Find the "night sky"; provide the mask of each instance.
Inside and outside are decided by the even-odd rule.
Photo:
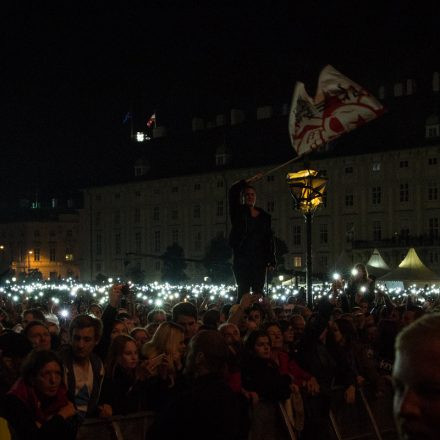
[[[403,77],[416,77],[434,70],[439,47],[437,31],[438,7],[421,10],[411,1],[387,1],[379,8],[372,2],[310,0],[306,2],[215,2],[185,2],[179,7],[160,6],[171,2],[119,2],[120,6],[58,5],[10,6],[4,10],[2,28],[4,46],[1,65],[2,87],[0,144],[2,151],[0,183],[2,197],[20,195],[38,188],[43,192],[77,187],[105,180],[107,176],[117,172],[123,161],[134,154],[128,141],[128,126],[121,123],[129,109],[134,113],[135,129],[142,129],[149,116],[156,111],[159,124],[189,130],[192,115],[216,114],[232,108],[251,108],[259,105],[290,103],[295,82],[302,79],[313,93],[319,71],[328,62],[365,87],[373,87],[381,76],[391,81]]]

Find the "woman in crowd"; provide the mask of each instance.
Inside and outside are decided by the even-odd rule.
[[[369,277],[367,269],[364,264],[358,263],[354,267],[352,276],[345,291],[343,306],[345,312],[347,312],[362,302],[366,302],[371,306],[373,303],[375,298],[374,289],[375,284],[372,278]]]
[[[184,329],[180,325],[173,322],[163,322],[157,329],[153,336],[151,343],[156,349],[159,355],[160,353],[165,355],[163,362],[167,364],[167,378],[170,387],[173,387],[180,376],[183,369],[183,355],[185,350],[184,335]]]
[[[68,401],[67,390],[62,380],[63,374],[63,367],[57,356],[51,351],[42,350],[31,352],[23,363],[21,376],[8,393],[3,403],[3,416],[8,422],[13,433],[19,440],[32,439],[51,440],[60,439],[67,440],[76,438],[75,408],[72,402]]]
[[[122,334],[115,337],[110,345],[105,366],[106,375],[103,384],[100,397],[101,413],[103,417],[112,415],[132,413],[139,411],[145,408],[145,377],[139,369],[139,357],[138,348],[134,339],[128,335]]]

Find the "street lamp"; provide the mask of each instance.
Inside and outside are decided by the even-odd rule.
[[[312,270],[311,247],[312,236],[311,231],[313,214],[322,203],[325,190],[328,179],[320,175],[318,171],[310,169],[306,169],[293,173],[288,173],[287,178],[287,184],[289,185],[290,191],[295,203],[295,209],[301,212],[305,218],[306,226],[306,273],[307,295],[307,302],[310,309],[313,305],[312,286]]]

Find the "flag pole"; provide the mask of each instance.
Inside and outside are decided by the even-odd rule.
[[[300,159],[303,156],[298,156],[294,158],[289,160],[286,162],[278,166],[267,171],[262,173],[262,177],[263,177],[286,166],[291,163],[293,163]]]

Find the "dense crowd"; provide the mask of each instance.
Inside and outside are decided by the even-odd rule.
[[[352,405],[359,397],[358,391],[368,384],[378,399],[389,389],[396,336],[402,328],[436,307],[435,297],[422,296],[422,301],[415,301],[410,292],[391,295],[377,287],[363,265],[357,265],[357,271],[346,284],[340,278],[316,292],[314,306],[307,307],[303,291],[280,287],[274,289],[266,296],[245,293],[236,305],[233,289],[225,286],[181,286],[177,289],[157,284],[144,288],[119,284],[93,288],[66,286],[63,295],[55,295],[55,287],[8,284],[1,288],[0,381],[0,415],[8,423],[0,428],[10,430],[18,439],[33,438],[75,438],[77,428],[85,418],[128,414],[146,410],[155,412],[156,416],[148,438],[183,438],[187,435],[192,438],[235,439],[331,438],[331,427],[328,415],[335,398],[343,405]]]

